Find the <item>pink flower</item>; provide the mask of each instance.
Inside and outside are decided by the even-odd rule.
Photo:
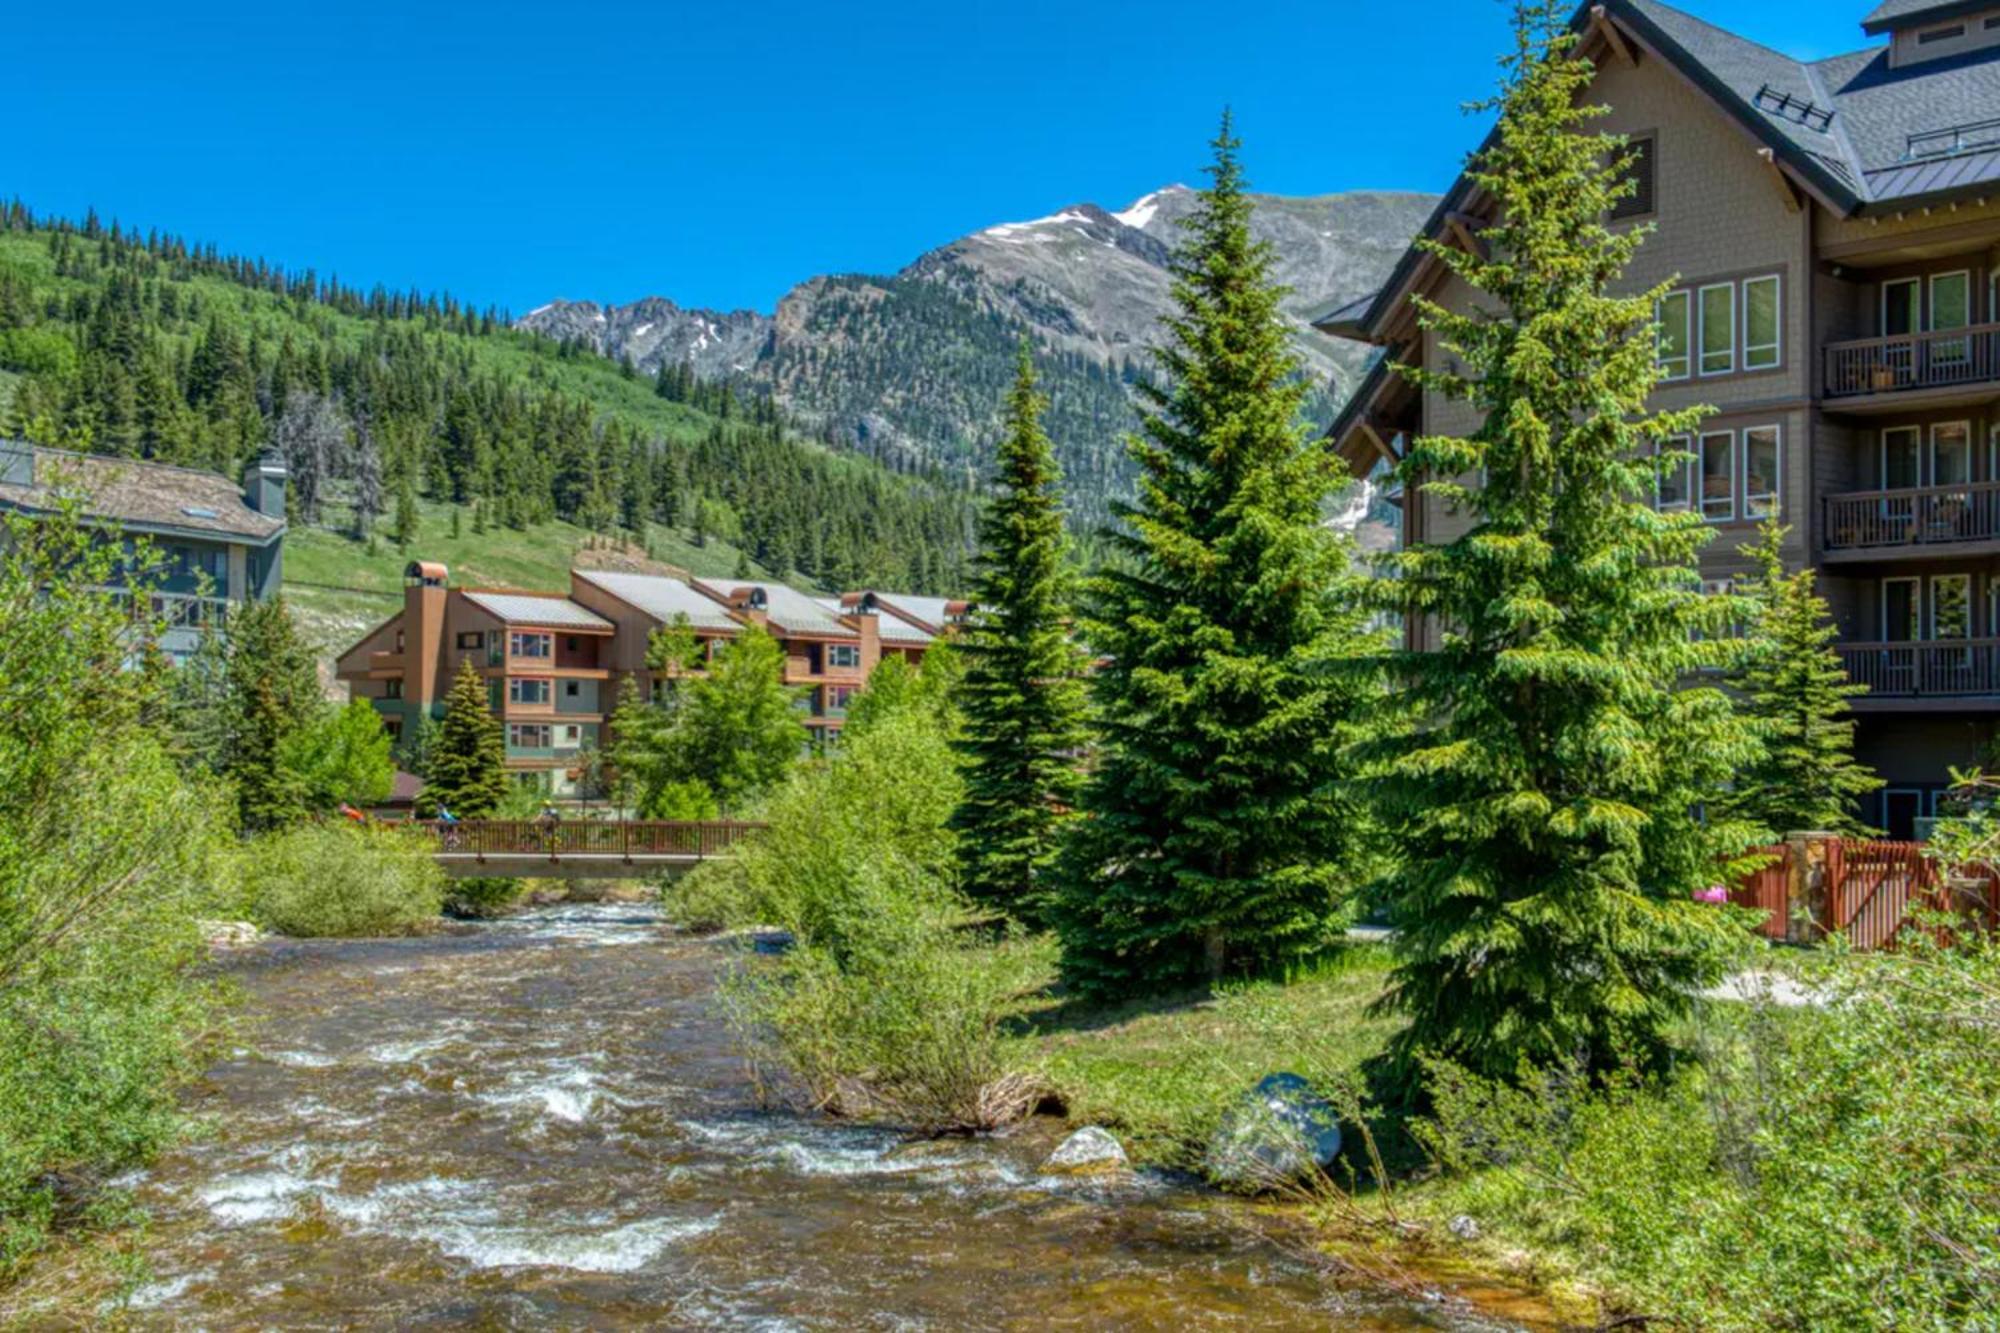
[[[1715,885],[1693,892],[1693,898],[1697,901],[1712,904],[1723,904],[1729,902],[1729,894],[1726,887],[1719,885]]]

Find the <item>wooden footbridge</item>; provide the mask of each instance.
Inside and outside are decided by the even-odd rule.
[[[453,877],[615,878],[684,873],[696,865],[724,854],[763,824],[738,821],[691,822],[655,820],[511,820],[417,821],[437,842],[436,860]]]

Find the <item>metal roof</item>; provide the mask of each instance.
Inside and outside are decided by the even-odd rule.
[[[670,624],[682,618],[698,629],[739,630],[741,625],[718,600],[677,578],[624,572],[576,570],[576,577],[586,580],[663,624]]]
[[[494,615],[504,623],[525,625],[610,631],[614,628],[611,623],[587,608],[564,597],[523,593],[468,591],[462,594],[471,602]]]
[[[726,604],[732,603],[734,594],[753,590],[762,594],[765,611],[770,624],[787,634],[801,634],[835,638],[854,639],[859,637],[856,631],[842,624],[835,615],[808,595],[780,583],[719,580],[694,580],[696,587]]]

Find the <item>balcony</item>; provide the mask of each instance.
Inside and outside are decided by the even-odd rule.
[[[1920,711],[1933,707],[1943,711],[1981,700],[1988,706],[2000,706],[2000,638],[1845,644],[1839,646],[1840,655],[1851,680],[1869,687],[1869,693],[1852,701],[1857,711]]]
[[[1940,405],[1992,393],[2000,386],[2000,324],[1988,323],[1960,329],[1924,332],[1829,344],[1824,347],[1824,396],[1829,400],[1846,400],[1850,409],[1871,403],[1908,404],[1917,393]]]
[[[1975,554],[1983,550],[2000,551],[2000,481],[1829,495],[1823,498],[1823,547],[1829,560],[1850,561],[1900,553],[1937,556]]]

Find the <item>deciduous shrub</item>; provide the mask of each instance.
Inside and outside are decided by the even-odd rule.
[[[1712,1016],[1700,1061],[1660,1084],[1550,1070],[1520,1088],[1437,1067],[1430,1140],[1444,1164],[1467,1174],[1457,1202],[1508,1239],[1572,1255],[1585,1274],[1619,1292],[1635,1311],[1706,1329],[2000,1327],[2000,1070],[1994,1034],[2000,1027],[2000,951],[1984,940],[1950,951],[1912,939],[1901,953],[1823,959],[1806,979],[1823,1002],[1805,1009],[1724,1006]]]
[[[305,825],[268,834],[245,843],[239,852],[242,879],[254,919],[272,930],[294,936],[359,936],[406,934],[421,930],[436,918],[444,901],[445,878],[433,858],[434,845],[425,835],[385,825],[361,826],[330,824]]]
[[[972,908],[953,886],[954,845],[945,825],[961,788],[946,729],[920,709],[881,718],[826,764],[804,766],[776,793],[765,813],[770,827],[726,862],[711,864],[666,891],[667,908],[678,920],[778,926],[793,935],[793,947],[782,958],[749,962],[726,983],[729,1012],[750,1056],[787,1094],[824,1110],[893,1120],[930,1131],[989,1127],[1029,1110],[1034,1084],[1020,1074],[1019,1048],[1005,1030],[1025,997],[1048,983],[1053,952],[1045,940],[993,939],[975,927]]]

